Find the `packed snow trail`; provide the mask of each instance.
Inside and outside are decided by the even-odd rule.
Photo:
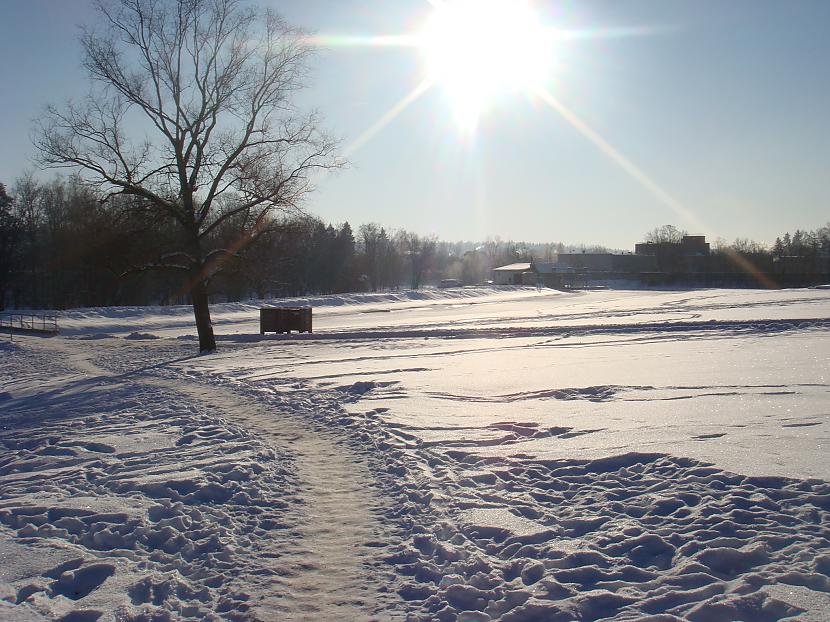
[[[294,415],[267,413],[261,405],[211,385],[162,381],[164,385],[187,393],[192,399],[206,402],[222,410],[228,419],[291,451],[301,484],[299,495],[305,518],[294,530],[299,537],[288,549],[277,547],[272,551],[266,542],[261,555],[277,557],[281,575],[274,580],[280,591],[272,594],[268,582],[258,587],[262,598],[256,608],[262,619],[301,620],[370,620],[368,613],[378,602],[379,595],[366,580],[366,571],[373,545],[384,543],[383,528],[373,510],[379,505],[368,468],[346,447],[336,442],[334,436],[302,424]]]
[[[345,619],[357,621],[372,619],[367,612],[377,605],[379,597],[365,575],[373,545],[384,543],[383,528],[373,510],[380,502],[372,488],[372,476],[360,458],[325,432],[311,428],[308,421],[300,421],[297,415],[267,411],[249,396],[241,397],[214,385],[184,381],[178,375],[174,381],[137,376],[136,381],[162,386],[168,391],[184,393],[192,400],[219,409],[227,419],[255,433],[269,443],[291,450],[300,484],[299,504],[304,510],[304,517],[294,530],[297,538],[288,545],[262,541],[261,557],[278,560],[278,576],[267,575],[261,582],[251,578],[259,601],[252,611],[261,619],[303,620],[316,619],[328,620]],[[84,354],[72,353],[72,361],[104,376],[113,374],[93,363]]]
[[[60,595],[60,584],[41,585],[36,575],[63,572],[61,563],[34,570],[34,582],[14,590],[14,600],[24,601],[33,593],[35,610],[48,616],[106,613],[130,620],[155,619],[152,604],[189,618],[218,615],[241,620],[378,619],[374,613],[394,598],[376,592],[377,577],[372,576],[372,557],[388,540],[375,511],[381,506],[366,464],[332,434],[313,426],[299,414],[270,410],[250,395],[242,397],[223,387],[198,384],[152,361],[141,360],[116,374],[90,358],[79,345],[58,338],[47,341],[25,339],[25,350],[15,348],[15,355],[33,357],[24,365],[36,368],[43,356],[60,359],[64,366],[49,380],[30,374],[30,401],[9,400],[9,413],[20,420],[45,416],[52,431],[41,441],[24,431],[25,441],[15,441],[15,426],[9,428],[4,444],[25,448],[19,460],[3,461],[4,473],[43,467],[45,456],[35,458],[32,467],[26,465],[27,456],[41,449],[47,455],[73,452],[72,463],[79,475],[63,473],[49,484],[49,477],[34,486],[16,479],[0,496],[0,523],[23,528],[24,535],[45,538],[63,533],[50,523],[27,526],[28,517],[45,509],[50,516],[74,515],[71,506],[93,467],[103,468],[105,486],[128,495],[119,501],[124,506],[139,505],[138,511],[114,520],[127,522],[109,542],[93,529],[107,521],[106,513],[90,514],[100,521],[91,528],[77,527],[59,560],[75,573],[100,567],[107,572],[79,598],[78,606],[90,603],[95,609],[76,609]],[[122,429],[130,424],[118,401],[126,402],[126,409],[147,409],[134,425],[153,419],[153,410],[162,410],[161,427],[167,413],[186,404],[190,412],[221,416],[233,430],[243,431],[272,449],[288,469],[285,490],[237,488],[241,510],[224,508],[227,486],[252,476],[239,468],[240,448],[216,420],[177,439],[169,464],[155,462],[152,451],[143,456],[136,447],[124,447],[125,460],[118,461],[123,448],[90,441],[82,449],[106,453],[108,464],[78,462],[76,450],[52,448],[60,427],[78,425],[92,439],[115,433],[99,420],[119,420]],[[190,496],[216,507],[196,512],[197,517],[215,511],[217,525],[201,524],[201,531],[220,535],[213,552],[181,569],[176,558],[188,544],[185,530],[167,544],[160,540],[147,546],[149,558],[161,564],[154,571],[185,573],[172,583],[160,574],[146,573],[118,562],[95,566],[89,555],[107,560],[109,551],[118,557],[126,554],[111,549],[143,549],[146,539],[177,525],[190,524],[189,509],[174,501]],[[190,460],[186,452],[191,445],[216,436],[218,443]],[[161,502],[163,506],[150,506],[151,525],[141,518],[145,510],[134,496],[136,489],[146,493],[146,503]],[[200,481],[206,468],[224,478],[215,484]],[[106,586],[113,587],[117,574],[122,592],[106,595]],[[88,499],[107,494],[104,490],[90,490]],[[246,491],[261,498],[246,503]],[[126,555],[132,561],[140,561],[141,553]],[[49,391],[31,388],[49,382]],[[36,505],[49,496],[51,505]],[[164,435],[154,429],[143,435]],[[123,602],[128,595],[134,608]],[[168,426],[180,423],[170,417]],[[7,579],[0,573],[0,586]],[[155,549],[164,546],[166,555]]]

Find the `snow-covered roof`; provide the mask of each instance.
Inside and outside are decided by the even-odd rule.
[[[494,267],[494,271],[530,271],[531,263],[514,263],[511,264],[495,268]]]

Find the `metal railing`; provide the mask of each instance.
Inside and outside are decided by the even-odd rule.
[[[54,315],[10,313],[0,313],[0,331],[6,332],[17,331],[56,334],[59,332],[58,325],[58,317]]]

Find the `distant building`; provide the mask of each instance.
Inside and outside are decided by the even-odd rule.
[[[687,235],[682,237],[681,242],[643,242],[635,245],[635,255],[643,257],[653,257],[654,267],[657,271],[668,273],[696,273],[708,271],[708,258],[710,254],[710,245],[705,240],[705,236],[691,236]]]
[[[535,275],[531,268],[531,263],[516,263],[494,268],[492,271],[493,283],[497,285],[512,285],[535,284]],[[524,273],[529,275],[523,278]]]
[[[573,287],[576,281],[576,270],[565,265],[561,265],[555,261],[537,261],[533,260],[531,265],[535,278],[534,284],[539,285],[543,285],[559,289],[564,289]]]
[[[705,236],[691,236],[687,235],[682,237],[681,242],[646,242],[635,244],[635,254],[640,255],[657,255],[663,252],[671,251],[686,255],[706,256],[710,254],[710,245],[705,240]]]
[[[563,253],[558,255],[557,266],[561,269],[571,268],[577,270],[604,271],[608,271],[612,270],[612,261],[613,255],[609,253]]]
[[[748,253],[729,250],[712,253],[704,236],[687,236],[676,242],[643,242],[635,245],[635,253],[560,253],[551,261],[532,261],[528,263],[516,263],[492,269],[493,283],[501,285],[541,285],[561,289],[616,285],[638,282],[646,286],[731,287],[800,287],[822,283],[830,283],[830,254],[824,249],[802,256],[771,255],[767,253]]]

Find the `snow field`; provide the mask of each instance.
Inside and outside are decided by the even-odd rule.
[[[106,614],[106,619],[139,620],[243,618],[250,605],[245,590],[245,574],[273,572],[253,554],[262,538],[288,539],[303,510],[296,497],[298,486],[289,452],[271,447],[242,428],[228,423],[216,410],[187,399],[166,384],[100,377],[75,380],[21,400],[6,400],[2,415],[0,474],[3,484],[0,499],[0,549],[26,550],[3,565],[0,577],[13,602],[48,619],[95,620]]]
[[[70,616],[66,620],[153,619],[389,619],[457,621],[520,620],[754,621],[830,619],[830,496],[827,460],[830,300],[827,290],[544,293],[523,290],[463,299],[334,305],[315,316],[315,335],[259,338],[250,315],[227,309],[217,354],[199,357],[177,320],[120,310],[97,310],[72,328],[72,338],[3,347],[10,379],[0,386],[0,442],[13,452],[0,460],[0,559],[27,559],[0,574],[0,606],[20,615]],[[113,317],[117,322],[120,339],[100,334]],[[72,532],[67,517],[91,526]],[[94,513],[64,515],[62,508]],[[100,519],[121,512],[117,522]]]
[[[446,448],[425,446],[406,432],[382,422],[383,409],[357,414],[318,410],[332,426],[348,432],[353,449],[365,452],[389,504],[386,519],[401,526],[403,538],[382,555],[399,577],[397,593],[410,603],[410,620],[693,620],[780,620],[803,613],[801,597],[766,588],[788,586],[821,596],[825,613],[830,582],[830,486],[822,481],[740,476],[695,461],[662,454],[626,454],[599,460],[537,460],[530,457],[487,457]],[[372,388],[356,384],[345,401],[361,399]],[[276,386],[273,399],[280,400],[284,390]]]
[[[667,322],[704,326],[708,321],[731,322],[752,321],[756,326],[761,319],[785,321],[819,319],[827,320],[828,289],[812,289],[769,291],[764,290],[626,291],[564,292],[524,287],[474,287],[443,290],[433,289],[384,293],[371,293],[216,304],[211,307],[212,319],[220,341],[260,341],[258,310],[261,306],[312,305],[315,332],[330,338],[380,337],[385,334],[400,337],[426,330],[436,336],[462,336],[477,329],[481,337],[544,332],[560,333],[566,326],[592,330],[608,324],[634,325],[652,322],[665,326]],[[134,333],[164,337],[195,338],[191,308],[187,306],[165,307],[124,307],[83,309],[57,312],[62,335],[92,339]]]
[[[361,293],[230,303],[211,304],[211,316],[218,333],[258,335],[259,308],[265,306],[313,306],[315,326],[319,324],[325,328],[341,323],[344,316],[371,324],[377,320],[377,314],[389,313],[391,306],[399,311],[433,308],[445,301],[462,307],[468,304],[493,303],[525,299],[539,294],[534,287],[502,287],[498,288],[473,287],[469,288],[410,290],[381,293]],[[123,337],[135,332],[134,338],[163,336],[168,337],[192,335],[194,331],[192,308],[188,305],[149,307],[103,307],[51,312],[57,315],[62,335],[70,336],[75,335],[93,339],[114,336]]]
[[[654,321],[673,294],[638,298],[638,321],[619,322],[632,305],[624,300],[594,325],[438,330],[429,325],[415,335],[402,317],[399,330],[373,336],[356,332],[266,342],[247,350],[179,364],[193,373],[284,394],[287,388],[337,396],[344,411],[317,409],[333,429],[349,430],[355,450],[364,449],[387,498],[395,500],[386,517],[402,526],[406,537],[385,558],[402,578],[396,590],[409,604],[411,620],[748,620],[825,619],[830,608],[830,510],[827,484],[804,473],[826,474],[828,313],[827,294],[795,292],[707,292],[696,296],[718,299],[719,313],[744,319]],[[703,310],[706,304],[687,295],[668,307]],[[768,319],[783,313],[774,303],[777,295],[794,318]]]

